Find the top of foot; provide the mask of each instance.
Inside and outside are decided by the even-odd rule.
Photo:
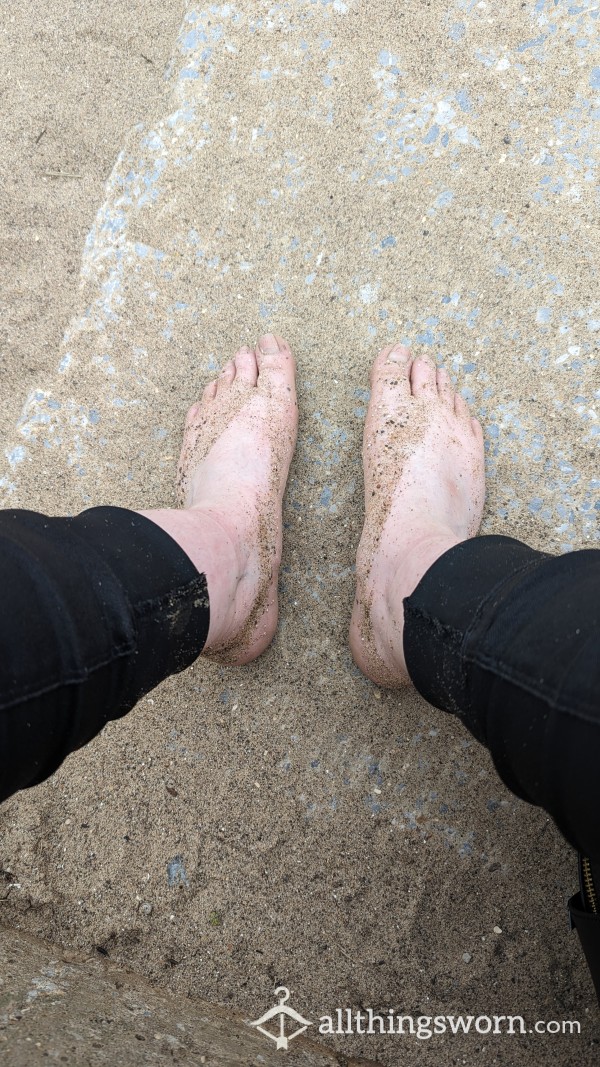
[[[372,391],[364,430],[365,523],[357,557],[357,589],[349,639],[356,664],[378,685],[395,687],[409,682],[403,651],[403,598],[411,594],[426,571],[443,552],[476,533],[480,525],[484,499],[484,464],[483,433],[479,422],[471,417],[466,401],[454,390],[448,372],[437,368],[428,358],[413,358],[408,348],[400,345],[383,349],[371,369]]]
[[[201,513],[209,531],[219,530],[220,565],[206,579],[212,604],[230,602],[224,623],[212,625],[204,652],[228,664],[244,664],[262,653],[272,639],[277,625],[277,582],[282,550],[282,501],[296,439],[298,416],[295,385],[295,364],[289,345],[279,335],[263,335],[255,349],[243,345],[204,391],[203,398],[188,411],[178,473],[178,492],[181,506]],[[227,584],[235,570],[233,587]]]

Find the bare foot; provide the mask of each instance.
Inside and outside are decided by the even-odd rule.
[[[274,637],[278,617],[277,584],[282,548],[282,501],[296,439],[298,417],[295,384],[295,363],[288,344],[280,337],[270,334],[261,337],[256,350],[243,346],[223,368],[218,378],[206,387],[201,401],[193,405],[187,416],[177,482],[181,508],[143,513],[160,525],[180,544],[200,571],[206,574],[210,606],[210,627],[204,654],[228,664],[243,665],[263,653]]]
[[[394,687],[409,683],[403,648],[403,598],[410,595],[433,562],[448,549],[477,533],[481,520],[485,492],[483,434],[479,421],[471,417],[465,400],[455,393],[448,373],[421,357],[413,360],[409,348],[399,345],[382,350],[371,369],[372,393],[365,426],[363,450],[366,518],[357,556],[357,588],[349,639],[355,663],[377,685]]]

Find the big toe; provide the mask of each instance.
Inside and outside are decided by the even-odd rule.
[[[295,361],[290,348],[286,341],[278,335],[269,334],[261,336],[255,351],[258,368],[258,387],[260,391],[264,391],[271,395],[280,394],[286,399],[295,399],[295,376],[296,372]]]
[[[379,424],[383,416],[390,415],[402,408],[406,408],[406,402],[410,397],[410,373],[412,358],[410,351],[406,346],[397,345],[384,348],[375,359],[370,372],[371,396],[365,429],[368,434],[372,430],[374,421]]]
[[[410,392],[409,378],[412,361],[412,356],[409,348],[401,344],[388,346],[380,351],[371,368],[370,379],[373,393],[386,384],[392,384],[404,391],[408,396]]]

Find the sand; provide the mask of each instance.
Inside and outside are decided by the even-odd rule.
[[[597,543],[598,194],[597,189],[598,25],[591,5],[362,2],[192,5],[139,3],[122,10],[101,0],[92,10],[75,2],[10,11],[1,44],[3,140],[1,149],[3,281],[2,503],[60,514],[105,502],[138,509],[175,505],[175,470],[186,409],[236,347],[270,329],[288,338],[299,364],[300,429],[285,504],[279,629],[271,649],[254,665],[232,669],[202,661],[166,682],[39,787],[9,800],[0,811],[3,923],[130,968],[161,989],[209,1000],[254,1019],[272,1004],[276,984],[289,986],[295,1007],[311,1019],[347,1006],[425,1014],[521,1014],[528,1020],[579,1019],[581,1036],[445,1037],[421,1042],[375,1035],[323,1037],[327,1049],[388,1064],[510,1063],[511,1067],[596,1063],[597,1016],[593,990],[564,906],[576,886],[575,858],[545,814],[518,801],[499,783],[490,759],[455,719],[429,707],[413,693],[379,691],[353,667],[346,640],[353,598],[353,567],[363,519],[360,451],[370,364],[380,346],[401,339],[444,362],[485,427],[488,491],[483,526],[557,553]]]

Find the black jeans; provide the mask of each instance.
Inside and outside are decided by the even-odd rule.
[[[489,748],[501,778],[520,797],[547,810],[571,844],[600,870],[600,551],[594,549],[552,558],[506,536],[489,536],[468,540],[445,553],[429,570],[405,603],[404,649],[409,673],[418,691],[433,705],[458,715],[475,737]],[[0,620],[0,800],[51,775],[66,755],[91,739],[111,719],[120,717],[163,678],[190,665],[201,652],[208,634],[209,606],[205,579],[175,542],[151,521],[126,509],[93,508],[74,518],[50,518],[28,511],[0,511],[0,579],[4,606]],[[596,952],[600,974],[600,908],[594,914],[582,895],[569,903],[587,955]]]
[[[418,691],[433,705],[456,714],[478,740],[488,747],[501,778],[516,795],[547,810],[569,842],[579,851],[580,892],[569,900],[571,923],[577,929],[600,1000],[600,550],[585,550],[556,557],[538,552],[509,537],[489,536],[465,541],[443,555],[427,572],[412,595],[404,600],[404,650],[408,672]]]
[[[555,557],[536,551],[507,536],[486,536],[465,541],[443,555],[426,573],[413,595],[404,600],[405,618],[404,650],[408,672],[418,691],[434,706],[457,714],[472,734],[489,749],[501,779],[518,796],[547,810],[572,846],[600,862],[600,550],[586,550]]]
[[[123,716],[146,693],[166,677],[189,666],[201,652],[208,633],[209,611],[206,581],[175,542],[154,523],[133,511],[99,506],[72,518],[52,518],[21,509],[0,512],[0,801],[19,789],[36,784],[52,775],[66,756],[99,733],[108,720]]]

